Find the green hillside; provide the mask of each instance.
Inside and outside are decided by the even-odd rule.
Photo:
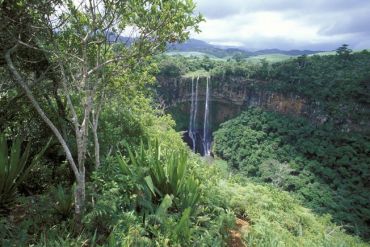
[[[260,62],[261,59],[265,59],[268,62],[272,63],[279,62],[287,60],[291,58],[293,58],[296,56],[292,56],[283,54],[267,54],[265,55],[261,55],[248,57],[246,60],[247,61],[253,62],[256,63]]]
[[[259,62],[263,59],[271,63],[284,61],[285,60],[295,57],[296,56],[292,56],[283,54],[264,54],[266,55],[248,56],[249,57],[242,59],[248,62],[257,63],[261,63]],[[228,56],[221,58],[212,55],[207,53],[199,52],[185,52],[175,51],[172,51],[164,53],[169,56],[174,56],[193,57],[197,57],[201,58],[204,57],[208,57],[213,60],[226,60],[234,58],[232,56]]]
[[[330,214],[337,224],[342,224],[350,231],[363,236],[369,236],[368,227],[368,222],[370,218],[369,203],[369,189],[367,179],[369,159],[367,155],[369,151],[370,143],[369,138],[358,133],[342,133],[328,124],[318,127],[307,123],[304,119],[282,116],[276,113],[266,112],[259,109],[250,109],[238,117],[223,124],[221,128],[215,134],[215,140],[214,149],[217,155],[225,159],[236,174],[241,174],[255,181],[271,184],[279,188],[290,192],[302,201],[305,206],[320,214],[326,213]]]
[[[236,118],[225,123],[214,135],[215,139],[214,150],[219,156],[227,160],[229,165],[236,173],[240,173],[254,181],[270,183],[297,196],[304,201],[305,205],[318,213],[330,213],[336,222],[344,225],[350,232],[369,238],[369,224],[370,216],[368,196],[370,192],[367,177],[369,173],[369,152],[370,138],[368,128],[370,117],[369,87],[370,75],[368,68],[370,64],[370,53],[366,51],[351,53],[347,50],[345,52],[334,55],[303,57],[272,64],[267,70],[265,79],[272,83],[256,84],[254,90],[265,90],[287,95],[292,94],[304,97],[307,111],[311,107],[315,107],[309,120],[304,116],[292,116],[263,109],[249,109]]]
[[[174,51],[170,51],[172,52],[167,52],[164,54],[171,56],[176,56],[193,57],[191,56],[198,57],[206,57],[206,56],[211,58],[212,59],[221,59],[209,54],[201,52],[186,52]]]

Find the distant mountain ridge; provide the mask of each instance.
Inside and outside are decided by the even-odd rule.
[[[266,49],[255,51],[250,51],[246,48],[242,47],[222,46],[213,45],[204,41],[196,39],[190,39],[183,43],[175,43],[167,45],[167,52],[198,52],[203,53],[214,56],[219,58],[230,57],[237,55],[244,57],[250,57],[263,55],[276,54],[281,54],[289,56],[293,56],[308,55],[315,54],[323,51],[301,50],[290,50],[270,49]],[[117,35],[111,32],[107,33],[107,39],[111,42],[116,42],[130,44],[135,40],[132,38]]]
[[[234,56],[232,55],[238,54],[246,57],[253,56],[272,54],[282,54],[292,56],[309,55],[318,53],[323,51],[301,50],[290,50],[270,49],[266,49],[255,51],[250,51],[243,47],[222,47],[215,45],[210,44],[204,41],[195,39],[189,39],[187,42],[181,43],[169,44],[167,48],[168,52],[200,52],[219,57]]]

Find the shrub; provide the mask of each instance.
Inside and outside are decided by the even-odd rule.
[[[69,189],[63,188],[60,184],[55,188],[53,188],[51,192],[51,196],[54,197],[54,202],[53,206],[57,213],[64,219],[71,215],[71,214],[73,207],[74,198],[73,194],[74,188]]]
[[[174,201],[177,208],[183,210],[189,207],[194,208],[200,196],[199,183],[195,178],[187,175],[187,158],[188,154],[183,150],[178,151],[180,153],[172,152],[163,156],[158,141],[155,141],[154,146],[150,145],[146,149],[142,143],[138,151],[132,151],[128,146],[129,159],[128,163],[121,155],[118,158],[121,170],[125,175],[130,175],[135,181],[138,199],[138,206],[152,212],[154,204],[163,199],[165,195],[171,195],[175,197]]]
[[[0,134],[0,212],[4,210],[7,211],[14,202],[16,196],[17,188],[20,184],[25,178],[29,172],[30,168],[36,163],[43,154],[47,148],[51,141],[51,138],[45,147],[38,154],[34,156],[31,162],[29,162],[29,157],[30,153],[31,143],[27,144],[22,154],[21,152],[21,147],[22,141],[19,137],[12,141],[12,145],[9,151],[7,141],[5,135]]]

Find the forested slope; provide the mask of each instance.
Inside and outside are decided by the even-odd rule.
[[[370,65],[370,53],[366,50],[360,52],[352,53],[345,45],[337,49],[336,55],[321,56],[315,55],[310,57],[302,56],[294,60],[272,64],[270,67],[266,66],[264,78],[271,82],[266,86],[275,91],[286,93],[293,92],[305,98],[314,104],[319,105],[318,109],[322,111],[322,116],[328,118],[324,121],[332,122],[345,128],[357,128],[368,133],[370,116],[370,70],[368,69]]]
[[[304,205],[319,213],[330,213],[336,222],[346,225],[353,232],[367,236],[368,234],[370,212],[368,207],[369,203],[369,168],[370,138],[361,133],[345,132],[337,131],[332,125],[326,124],[319,126],[314,125],[303,119],[297,119],[258,109],[249,109],[238,117],[223,124],[221,128],[215,134],[214,150],[216,154],[225,159],[232,168],[255,181],[270,183],[284,190],[292,192],[304,201]]]
[[[370,76],[368,68],[370,61],[370,54],[366,51],[353,54],[345,47],[340,47],[336,55],[326,56],[301,57],[297,59],[267,66],[263,78],[270,82],[257,87],[284,93],[293,92],[301,96],[318,110],[318,121],[311,121],[302,117],[284,115],[256,108],[247,110],[238,117],[225,123],[215,134],[214,152],[226,160],[233,169],[256,181],[270,183],[284,190],[292,192],[304,201],[305,205],[320,213],[330,213],[336,222],[345,225],[348,230],[369,238],[370,211],[369,206],[369,190],[370,138],[368,126],[370,117],[369,90]]]

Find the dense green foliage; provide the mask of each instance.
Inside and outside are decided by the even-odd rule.
[[[291,92],[307,98],[311,102],[319,102],[321,111],[333,118],[338,122],[345,122],[349,120],[354,124],[361,125],[370,119],[370,114],[369,110],[370,104],[370,73],[369,69],[370,63],[370,53],[366,50],[351,54],[349,49],[341,51],[346,48],[340,47],[336,55],[326,56],[320,56],[316,55],[311,57],[302,56],[294,60],[272,64],[268,69],[268,76],[265,78],[272,82],[267,85],[263,85],[268,89],[278,92],[288,93]]]
[[[211,166],[195,155],[188,153],[178,134],[172,129],[173,121],[150,107],[151,101],[141,99],[139,95],[136,100],[127,101],[121,108],[111,108],[108,112],[115,112],[109,119],[109,113],[102,118],[111,125],[105,125],[104,130],[113,132],[122,129],[125,138],[114,137],[117,144],[113,149],[121,153],[106,156],[99,170],[90,173],[87,189],[87,212],[83,220],[85,231],[75,233],[71,205],[72,177],[67,177],[62,186],[51,180],[55,187],[37,195],[20,197],[17,202],[19,206],[10,213],[11,217],[2,217],[0,232],[3,245],[8,246],[12,244],[20,246],[30,244],[37,246],[80,246],[84,244],[95,244],[103,246],[225,246],[229,235],[229,229],[233,228],[236,217],[247,220],[251,227],[242,232],[243,240],[250,246],[341,246],[368,246],[360,240],[345,234],[341,228],[332,224],[329,217],[317,217],[289,195],[273,188],[228,178],[228,172],[219,168],[217,163]],[[142,145],[139,140],[154,140],[160,138],[160,153],[158,145]],[[41,177],[49,172],[46,164],[34,173]],[[196,200],[188,200],[191,187],[199,194]],[[185,185],[185,181],[196,182],[199,186]],[[130,126],[135,126],[140,132],[130,131]],[[154,179],[155,175],[160,173],[159,179]],[[116,112],[125,112],[121,115]]]
[[[319,217],[315,216],[309,209],[305,208],[294,198],[287,193],[265,185],[259,185],[249,182],[234,182],[221,180],[220,184],[216,186],[217,190],[218,198],[222,198],[228,202],[227,205],[235,212],[247,218],[252,224],[250,231],[247,231],[243,236],[248,246],[262,246],[267,247],[274,246],[278,247],[287,246],[298,247],[305,246],[309,247],[314,246],[354,246],[369,246],[356,238],[350,237],[344,233],[341,228],[332,224],[329,215]]]
[[[250,181],[262,184],[270,184],[280,190],[273,190],[281,196],[279,191],[284,190],[289,192],[306,206],[321,215],[325,214],[316,229],[321,228],[320,224],[326,224],[330,218],[350,232],[369,239],[370,212],[369,207],[369,174],[370,140],[368,128],[370,119],[369,88],[370,76],[369,72],[370,54],[366,51],[352,53],[348,46],[344,45],[333,54],[326,56],[302,56],[297,58],[271,64],[264,60],[254,64],[241,59],[217,60],[208,58],[172,56],[159,58],[160,73],[157,80],[170,82],[173,77],[196,77],[211,76],[213,85],[220,83],[225,87],[230,86],[237,90],[242,83],[246,83],[247,90],[257,93],[278,94],[286,97],[295,96],[303,100],[304,110],[301,115],[310,116],[309,120],[298,116],[287,116],[280,113],[266,112],[266,109],[250,109],[237,118],[223,124],[215,134],[214,153],[226,160],[235,177],[247,184],[247,189],[251,188]],[[326,246],[343,244],[343,240],[336,242],[330,240],[311,243],[312,237],[306,242],[301,239],[294,240],[275,228],[276,218],[266,218],[267,211],[260,223],[253,225],[253,234],[256,226],[261,223],[261,231],[254,241],[250,234],[247,242],[259,246],[278,246],[280,241],[289,246]],[[186,129],[188,122],[180,104],[170,108],[181,130]],[[281,222],[301,222],[301,220],[290,218],[292,211],[288,206],[287,214],[280,218]],[[301,231],[298,223],[296,231],[292,225],[288,227],[294,235]],[[271,207],[273,217],[278,210]],[[241,202],[241,208],[249,204]],[[273,229],[270,236],[267,229]],[[261,198],[268,192],[263,191]],[[235,202],[231,195],[228,199]],[[280,199],[274,198],[273,203]],[[266,201],[261,199],[263,206]],[[223,193],[221,188],[217,193]],[[172,92],[169,86],[168,93]],[[312,235],[321,235],[317,232]]]
[[[166,77],[193,76],[201,75],[205,72],[211,76],[214,77],[226,78],[232,76],[242,76],[248,78],[256,76],[255,74],[259,72],[260,63],[252,63],[248,61],[244,60],[235,59],[221,60],[215,60],[208,57],[202,57],[202,58],[193,56],[188,58],[181,56],[167,56],[163,55],[156,58],[159,61],[158,65],[160,70],[159,75],[161,77]]]
[[[168,81],[174,77],[182,77],[212,76],[212,84],[230,85],[235,91],[241,86],[247,87],[248,92],[263,92],[268,94],[272,93],[287,96],[296,96],[303,100],[307,114],[314,120],[321,122],[328,121],[343,129],[356,129],[368,132],[370,117],[370,69],[370,52],[365,50],[360,52],[352,52],[345,45],[337,49],[336,55],[324,55],[303,56],[276,63],[269,63],[263,59],[258,63],[251,63],[245,60],[238,60],[230,59],[226,61],[210,59],[206,57],[202,58],[192,57],[188,58],[177,56],[159,58],[159,64],[160,72],[158,77],[160,81]]]
[[[163,200],[167,196],[171,195],[178,198],[174,202],[178,210],[193,209],[198,201],[200,193],[198,189],[199,185],[199,182],[187,174],[187,154],[185,150],[181,150],[167,154],[163,160],[163,154],[157,140],[152,148],[150,144],[146,151],[142,143],[139,149],[140,150],[132,152],[128,147],[128,152],[131,165],[128,164],[123,157],[119,157],[118,159],[122,172],[133,179],[137,187],[138,195],[138,203],[137,207],[142,207],[143,211],[153,212],[153,203]]]
[[[368,180],[369,172],[370,137],[361,133],[337,131],[333,126],[326,124],[319,126],[310,123],[306,120],[289,117],[270,112],[265,112],[260,109],[250,109],[238,117],[223,124],[221,129],[216,132],[214,149],[217,154],[228,161],[229,165],[245,175],[261,182],[267,182],[288,191],[292,191],[305,202],[305,205],[320,213],[330,213],[336,222],[346,225],[349,230],[364,236],[368,236],[370,213],[368,206],[370,204],[368,195],[370,185]]]
[[[124,161],[125,157],[119,156],[106,161],[103,167],[93,175],[93,182],[96,187],[93,195],[96,199],[94,209],[86,217],[87,226],[91,227],[91,232],[97,231],[99,238],[104,237],[109,241],[124,246],[171,246],[179,244],[185,246],[191,243],[196,245],[217,246],[222,245],[223,239],[226,232],[226,226],[233,226],[234,215],[224,210],[215,210],[217,205],[211,205],[204,203],[204,199],[200,197],[200,193],[204,195],[202,186],[196,181],[204,176],[198,173],[202,169],[194,167],[199,161],[191,160],[187,161],[188,154],[183,149],[178,155],[167,149],[161,156],[158,145],[145,148],[142,144],[135,153],[128,152],[128,162]],[[105,236],[105,232],[109,232],[109,236]]]
[[[191,30],[198,31],[198,23],[203,20],[202,15],[194,14],[195,4],[190,0],[159,1],[155,0],[104,1],[42,0],[5,0],[0,3],[0,115],[0,246],[224,246],[228,245],[231,230],[238,231],[249,246],[368,246],[360,238],[346,234],[342,228],[333,224],[328,216],[316,216],[288,194],[271,187],[229,177],[227,170],[222,168],[223,163],[201,158],[189,150],[174,127],[175,123],[152,98],[152,84],[159,66],[159,76],[176,77],[190,73],[200,73],[227,78],[235,75],[246,78],[268,78],[270,66],[265,60],[260,65],[247,62],[237,53],[227,63],[206,58],[185,60],[181,58],[160,59],[153,57],[163,51],[167,44],[188,39]],[[304,167],[306,160],[303,156],[296,167],[285,166],[272,175],[270,168],[276,168],[275,162],[289,157],[283,154],[260,168],[264,179],[284,188],[286,177],[292,175],[290,169],[309,171],[311,166]],[[358,138],[352,139],[338,135],[334,141],[354,143],[353,149],[339,149],[334,152],[348,152],[348,159],[358,159],[358,169],[362,168],[362,143],[356,145]],[[250,225],[248,229],[239,229],[234,225],[238,218]],[[347,164],[345,158],[341,163],[340,175],[347,176]],[[346,49],[338,51],[343,59],[351,58]],[[311,183],[306,184],[293,189],[310,190]],[[119,35],[132,29],[132,37],[127,38]],[[258,173],[256,166],[244,170],[248,173]],[[340,190],[347,191],[347,187],[333,182]],[[362,219],[356,219],[362,232]],[[366,185],[355,185],[362,190]],[[336,218],[336,210],[331,211]]]

